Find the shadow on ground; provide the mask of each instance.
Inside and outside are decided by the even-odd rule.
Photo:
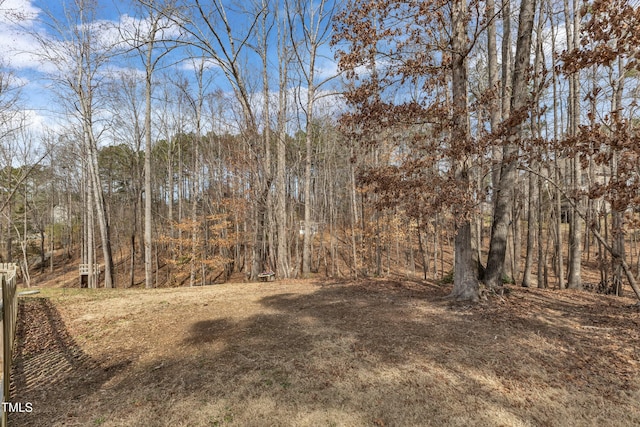
[[[132,395],[145,396],[153,402],[137,416],[126,416],[105,425],[206,425],[378,425],[383,426],[476,425],[581,425],[640,422],[640,413],[633,409],[638,395],[638,368],[627,364],[629,354],[621,353],[622,347],[637,348],[639,338],[613,322],[614,311],[605,314],[595,297],[592,305],[561,298],[562,294],[514,292],[513,297],[474,306],[445,301],[446,289],[417,282],[365,281],[354,284],[336,283],[319,287],[312,293],[279,292],[259,300],[265,313],[240,319],[214,316],[192,322],[183,340],[178,340],[176,356],[164,360],[159,370],[150,364],[141,370],[150,373],[121,384]],[[159,417],[157,402],[176,402]],[[595,319],[601,329],[587,328]]]
[[[28,298],[19,300],[18,322],[16,332],[16,345],[12,370],[12,381],[11,400],[15,402],[32,403],[33,413],[17,413],[9,414],[9,424],[15,426],[35,426],[52,425],[52,420],[62,418],[67,420],[67,425],[74,425],[75,412],[70,408],[87,398],[82,390],[91,389],[98,389],[120,369],[126,366],[126,362],[104,367],[83,352],[70,334],[55,305],[45,298]]]
[[[640,425],[638,352],[640,341],[637,331],[640,313],[614,298],[533,290],[514,290],[509,297],[475,305],[452,303],[443,299],[448,290],[418,282],[365,281],[317,285],[313,292],[291,292],[284,286],[257,300],[258,310],[242,316],[243,306],[229,308],[220,296],[188,311],[176,304],[154,314],[159,322],[168,322],[163,334],[174,334],[169,348],[153,360],[96,374],[96,363],[74,347],[53,307],[45,301],[33,302],[51,325],[61,325],[42,364],[52,380],[29,380],[24,363],[33,359],[26,346],[23,363],[16,365],[16,383],[26,385],[28,393],[56,393],[58,401],[84,398],[73,394],[74,382],[85,389],[84,403],[93,411],[73,424],[59,414],[53,414],[49,425],[158,426],[256,426],[271,425],[294,426],[342,425],[355,426],[445,426]],[[108,389],[99,388],[117,370],[122,372]],[[171,330],[169,320],[180,316],[183,329]]]

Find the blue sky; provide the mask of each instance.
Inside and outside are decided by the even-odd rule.
[[[30,119],[39,129],[46,125],[56,128],[60,107],[59,96],[51,90],[52,82],[50,78],[53,69],[50,64],[44,63],[36,53],[40,48],[32,34],[46,35],[47,30],[41,21],[46,19],[47,11],[55,18],[63,18],[63,5],[67,0],[0,0],[0,59],[4,67],[8,67],[14,71],[17,85],[22,85],[24,105]],[[96,0],[98,4],[96,20],[112,24],[112,31],[107,37],[116,38],[118,33],[115,28],[117,24],[132,28],[141,21],[133,17],[135,13],[129,0]],[[246,68],[253,72],[249,80],[256,104],[261,106],[261,80],[259,59],[255,53],[247,48],[245,60]],[[165,58],[163,71],[175,76],[181,74],[188,79],[193,77],[193,62],[185,61],[177,63],[178,58],[186,57],[185,52],[177,52]],[[324,45],[316,70],[320,80],[336,73],[336,66],[330,47]],[[110,69],[118,71],[127,70],[140,73],[142,64],[139,58],[124,59],[120,57],[110,64]],[[213,80],[208,89],[231,93],[231,87],[220,71],[214,65],[209,70]],[[241,35],[250,24],[245,13],[229,11],[229,16],[234,32]],[[276,91],[278,82],[277,61],[275,54],[275,41],[271,45],[270,59],[271,91]],[[564,44],[564,27],[560,26],[557,31],[559,51]],[[250,7],[251,2],[242,2],[234,1],[235,7]],[[327,98],[322,101],[337,104],[336,99]],[[550,48],[548,31],[546,29],[546,47]],[[15,23],[16,17],[20,17],[19,26]],[[547,61],[550,61],[552,53],[548,52]],[[304,98],[304,85],[300,92]],[[475,57],[470,63],[473,69]],[[274,103],[278,98],[274,95]]]
[[[54,17],[62,19],[63,13],[62,2],[56,1],[10,0],[0,0],[0,60],[5,70],[9,70],[13,73],[15,84],[21,88],[22,98],[22,105],[28,116],[30,122],[38,128],[45,126],[55,126],[55,116],[57,112],[57,96],[51,89],[50,75],[56,69],[41,58],[41,47],[36,35],[51,40],[47,29],[41,20],[45,20],[48,12]],[[101,19],[119,19],[113,2],[109,1],[109,7],[100,7]]]
[[[48,39],[54,38],[47,34],[48,30],[42,21],[46,21],[48,13],[56,19],[63,20],[63,2],[52,0],[0,0],[0,59],[4,67],[13,70],[16,78],[16,83],[22,87],[23,103],[31,122],[40,128],[44,126],[56,127],[56,115],[60,111],[58,95],[50,89],[52,85],[51,74],[56,72],[53,66],[43,61],[39,53],[40,45],[32,34],[37,34]],[[97,20],[115,25],[124,23],[132,26],[141,22],[131,17],[135,14],[128,1],[98,0]],[[184,51],[165,58],[164,62],[165,70],[173,74],[183,73],[187,78],[192,75],[193,66],[191,61],[176,63],[180,55],[184,56]],[[336,72],[336,66],[329,46],[324,46],[317,67],[318,78],[324,78]],[[142,63],[139,58],[118,58],[108,66],[113,70],[141,70]],[[261,80],[258,65],[251,62],[257,60],[256,54],[247,50],[246,62],[249,69],[254,69],[256,74],[250,78],[254,91],[260,92]],[[210,70],[214,79],[211,88],[229,92],[230,86],[219,70],[212,66]],[[240,14],[231,14],[230,19],[235,31],[248,27],[247,19]],[[277,58],[270,57],[272,79],[270,83],[272,91],[277,89]],[[117,37],[117,32],[114,28],[107,37]]]

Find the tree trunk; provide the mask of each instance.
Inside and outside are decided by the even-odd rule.
[[[27,227],[28,222],[27,219],[27,211],[28,213],[27,204],[27,198],[28,196],[27,191],[27,187],[25,184],[24,189],[24,193],[23,226],[23,233],[21,245],[24,266],[23,270],[24,280],[27,287],[30,287],[31,281],[29,267],[29,262],[27,252],[27,236],[28,232]]]
[[[149,135],[146,139],[145,148],[144,173],[144,188],[145,186],[144,195],[144,256],[145,278],[145,289],[153,288],[152,275],[152,239],[151,188],[151,151],[150,132]],[[148,94],[147,107],[150,115],[150,94]]]
[[[542,167],[538,162],[533,162],[532,168],[536,173],[529,173],[529,199],[527,217],[527,244],[525,264],[522,284],[525,288],[532,286],[532,275],[534,255],[537,257],[537,268],[536,279],[538,288],[544,288],[543,275],[543,264],[545,259],[542,249],[543,242],[542,229],[543,220],[542,215],[541,179]],[[533,84],[536,91],[535,105],[531,119],[531,131],[534,138],[542,139],[541,111],[538,106],[540,99],[539,89],[543,83],[544,75],[543,63],[544,55],[544,43],[543,32],[546,19],[544,8],[544,1],[539,4],[539,12],[536,31],[536,39],[534,69],[534,80]],[[537,246],[537,254],[533,254],[534,246]],[[541,147],[537,147],[537,152],[542,151]]]
[[[459,143],[465,141],[469,138],[467,53],[468,40],[467,35],[467,7],[466,0],[455,0],[452,7],[452,23],[453,27],[451,47],[453,56],[452,69],[452,98],[454,113],[452,140]],[[450,296],[456,300],[475,301],[479,300],[479,290],[476,269],[473,262],[472,235],[471,228],[473,223],[463,211],[460,220],[456,220],[456,230],[454,248],[454,286]],[[468,166],[465,161],[457,161],[455,176],[456,180],[460,182],[460,188],[466,188],[469,184]]]
[[[429,261],[428,254],[423,243],[422,232],[420,229],[421,220],[419,220],[417,229],[419,248],[422,259],[423,269],[423,280],[427,280],[428,270]]]
[[[105,288],[115,288],[114,271],[114,267],[112,254],[110,230],[110,225],[107,218],[106,205],[102,189],[101,181],[97,169],[97,156],[96,156],[93,174],[94,188],[93,187],[95,193],[94,200],[96,204],[96,209],[99,228],[102,243],[103,259],[104,262]]]
[[[498,64],[497,53],[495,14],[495,0],[487,0],[486,5],[486,12],[485,19],[488,20],[487,33],[488,69],[488,80],[489,90],[491,91],[489,107],[489,113],[491,132],[496,133],[501,120],[502,109],[498,102],[500,98],[498,98],[499,94]],[[497,143],[493,142],[492,147],[491,180],[494,196],[500,177],[500,170],[501,152]],[[503,81],[506,81],[506,77]]]
[[[357,191],[355,176],[355,172],[353,164],[350,161],[349,166],[350,183],[351,219],[351,246],[353,275],[354,279],[358,279],[358,267],[357,240],[358,216],[357,201],[356,197]],[[354,156],[353,146],[351,149],[351,157]]]
[[[538,170],[539,173],[537,177],[537,198],[538,202],[536,207],[537,211],[537,276],[538,288],[546,288],[548,284],[546,279],[547,259],[547,251],[544,250],[543,227],[543,216],[542,199],[543,201],[542,192],[542,181],[541,177],[542,169],[540,166]]]
[[[134,230],[131,235],[130,238],[130,248],[131,246],[130,253],[130,264],[129,285],[131,287],[133,287],[135,283],[135,242],[136,232],[135,227],[134,225]]]
[[[502,0],[502,7],[503,29],[501,50],[502,58],[502,86],[501,90],[502,102],[502,120],[508,119],[511,109],[512,81],[513,57],[511,35],[511,0]],[[494,183],[497,190],[498,182]]]
[[[561,188],[557,187],[555,195],[555,232],[557,237],[555,250],[556,256],[556,273],[558,280],[558,289],[566,289],[564,273],[563,241],[562,228],[562,195]],[[556,151],[555,158],[555,178],[556,182],[560,183],[560,167],[557,159],[558,155]]]
[[[152,153],[151,150],[151,107],[153,67],[152,62],[153,45],[155,37],[155,32],[153,28],[151,29],[147,43],[146,62],[145,97],[145,135],[144,170],[144,255],[145,281],[145,288],[149,289],[153,288],[152,265],[152,211],[151,160]]]
[[[584,208],[585,201],[583,196],[578,195],[578,201],[572,209],[573,213],[570,220],[569,250],[567,287],[571,289],[582,289],[581,270],[581,263],[583,247],[584,229],[584,222],[581,216],[575,211]],[[578,72],[569,76],[568,130],[567,134],[572,137],[577,135],[580,117],[580,76]],[[579,13],[577,0],[573,0],[573,9],[570,14],[567,0],[564,0],[567,37],[570,52],[579,48]],[[582,186],[582,171],[580,159],[575,158],[571,160],[571,174],[574,191],[579,192]]]
[[[485,278],[485,283],[491,287],[501,286],[507,241],[510,213],[513,207],[513,193],[515,188],[517,176],[517,164],[518,146],[516,142],[522,131],[521,119],[511,126],[507,142],[504,146],[500,181],[497,192],[491,239]],[[522,114],[528,98],[528,70],[530,58],[532,32],[535,14],[535,0],[522,0],[520,14],[520,21],[513,79],[513,93],[511,97],[511,114]]]
[[[88,265],[87,288],[96,288],[96,279],[93,266],[95,263],[94,253],[95,255],[95,242],[94,231],[95,227],[94,218],[94,198],[93,183],[91,179],[88,179],[86,184],[87,196],[87,201],[86,210],[87,214],[86,235],[86,263]],[[87,169],[87,174],[91,173]]]
[[[45,269],[46,254],[45,251],[45,235],[44,231],[41,227],[39,231],[40,237],[40,256],[41,258],[40,273],[43,274]]]
[[[12,236],[13,230],[11,229],[12,225],[13,211],[13,202],[9,201],[7,205],[8,209],[7,235],[6,240],[6,258],[9,263],[13,262],[13,240]],[[7,192],[11,192],[11,181],[9,187]],[[11,176],[10,175],[9,180],[11,180]]]
[[[290,269],[289,248],[287,240],[287,215],[286,192],[286,125],[285,121],[286,115],[286,78],[282,76],[287,73],[281,73],[282,80],[279,96],[278,130],[277,141],[276,164],[276,213],[277,235],[277,273],[280,278],[288,278],[290,274]]]
[[[310,272],[312,235],[311,228],[311,208],[312,204],[311,191],[311,177],[312,155],[313,124],[312,122],[313,116],[312,112],[313,106],[312,100],[315,95],[313,85],[308,88],[308,98],[306,118],[305,155],[304,190],[304,232],[303,239],[302,272],[303,277],[307,277]]]
[[[529,184],[528,188],[529,200],[527,211],[527,234],[526,249],[525,264],[523,274],[522,287],[532,287],[532,272],[533,266],[534,244],[536,234],[536,230],[538,198],[537,199],[538,192],[535,184],[537,183],[538,178],[532,174],[528,176]],[[539,276],[537,280],[541,280]]]
[[[624,218],[624,212],[621,212],[612,206],[611,212],[612,216],[611,232],[612,238],[612,246],[619,256],[612,259],[613,263],[612,268],[613,291],[615,295],[622,295],[622,276],[623,272],[622,263],[625,259]],[[611,112],[616,113],[622,108],[624,85],[624,68],[621,57],[617,60],[618,75],[614,83],[613,94],[611,101]],[[620,154],[614,151],[611,158],[611,179],[615,181],[620,180],[619,170]]]

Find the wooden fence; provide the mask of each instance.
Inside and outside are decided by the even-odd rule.
[[[13,345],[15,336],[17,315],[17,308],[16,275],[17,268],[16,264],[12,264],[0,263],[0,283],[2,287],[2,301],[0,307],[2,314],[2,333],[1,337],[2,347],[2,376],[0,379],[0,404],[2,407],[1,427],[7,426],[7,414],[4,403],[9,401],[10,393],[10,379]]]

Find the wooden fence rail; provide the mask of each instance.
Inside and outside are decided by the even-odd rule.
[[[0,307],[2,314],[2,334],[1,338],[2,346],[2,376],[0,379],[0,402],[2,413],[0,424],[3,427],[7,427],[7,414],[4,403],[9,401],[10,393],[10,379],[13,345],[15,337],[17,314],[16,274],[17,268],[16,264],[12,264],[0,263],[0,283],[2,287],[2,301]]]

